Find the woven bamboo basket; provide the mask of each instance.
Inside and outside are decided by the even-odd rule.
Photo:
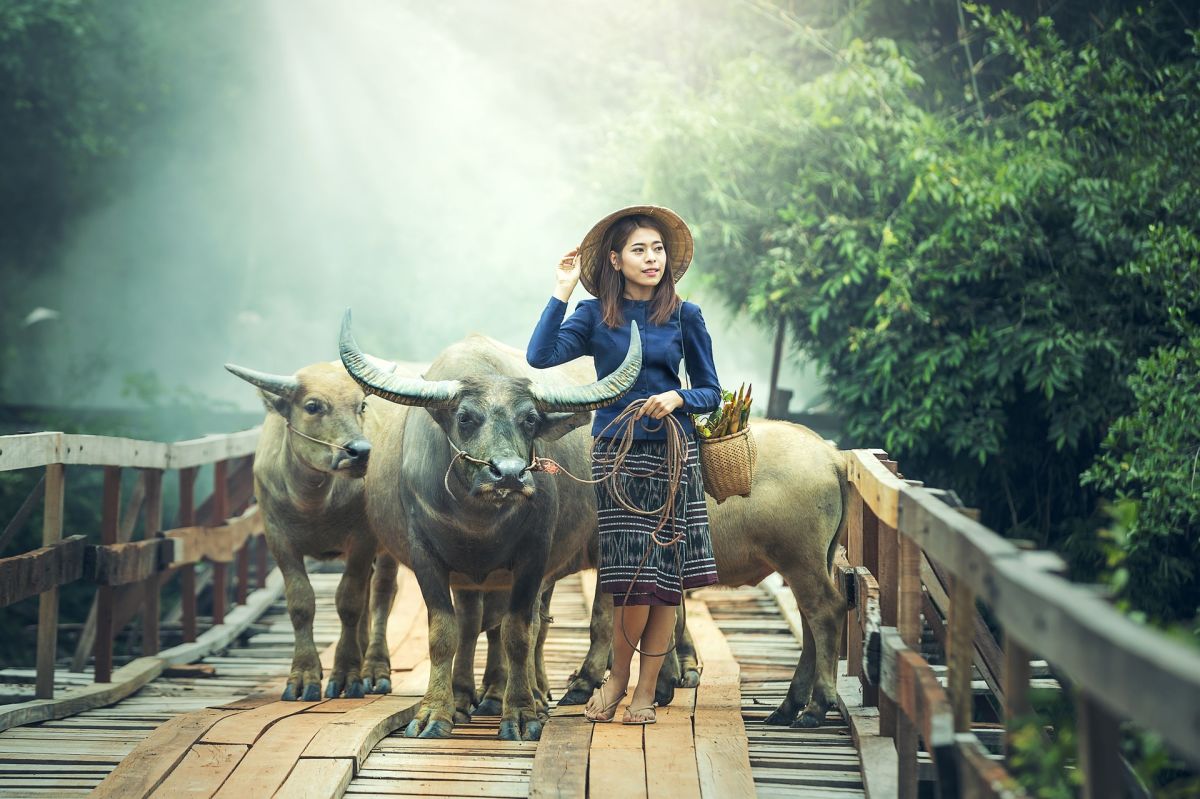
[[[706,493],[713,497],[719,504],[731,496],[750,496],[752,479],[757,455],[755,440],[749,433],[749,426],[736,433],[713,439],[699,439],[699,458]]]

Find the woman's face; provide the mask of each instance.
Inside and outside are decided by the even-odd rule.
[[[627,290],[634,289],[634,293],[641,293],[658,285],[665,271],[666,263],[666,252],[662,234],[651,228],[639,227],[632,232],[618,256],[610,252],[610,263],[621,271],[625,278]],[[633,288],[638,286],[643,287],[641,292]]]

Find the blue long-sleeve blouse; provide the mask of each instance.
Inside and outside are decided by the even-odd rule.
[[[642,368],[632,389],[612,404],[595,411],[592,432],[595,437],[632,401],[672,390],[679,391],[684,405],[672,412],[690,438],[694,435],[694,426],[688,414],[712,412],[720,405],[721,393],[713,359],[711,338],[698,305],[687,302],[663,325],[651,325],[648,320],[649,301],[622,299],[623,325],[612,329],[604,324],[599,299],[581,300],[572,315],[564,321],[567,304],[552,296],[533,333],[527,349],[527,362],[538,369],[556,366],[586,355],[593,356],[598,380],[615,371],[628,351],[632,319],[638,323],[643,353]],[[662,440],[666,438],[666,422],[643,416],[634,426],[635,439]],[[687,369],[692,388],[682,390],[678,370],[685,353]],[[605,435],[615,435],[615,427]]]

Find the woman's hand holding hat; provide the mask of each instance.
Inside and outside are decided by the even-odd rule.
[[[556,285],[553,295],[564,302],[568,302],[571,295],[580,278],[581,264],[578,247],[569,251],[561,258],[556,270]]]

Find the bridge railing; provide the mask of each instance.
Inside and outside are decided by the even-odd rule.
[[[1071,683],[1077,715],[1078,762],[1087,798],[1124,794],[1119,725],[1124,720],[1153,731],[1193,766],[1200,766],[1200,653],[1126,617],[1094,592],[1053,572],[1062,565],[1051,553],[1023,551],[946,501],[943,493],[900,478],[895,463],[877,450],[854,450],[846,453],[851,491],[845,550],[837,566],[849,600],[846,647],[849,674],[861,680],[865,705],[879,705],[879,735],[894,738],[896,753],[895,791],[902,797],[915,797],[918,783],[918,741],[931,757],[941,796],[1024,796],[1001,763],[992,759],[971,730],[973,700],[972,667],[976,662],[1001,703],[1005,720],[1029,714],[1030,656],[1035,652]],[[934,614],[932,597],[949,606],[944,634],[947,660],[946,688],[919,651],[922,612]],[[980,642],[991,638],[977,613],[976,602],[984,602],[1003,629],[1003,651],[990,653]]]
[[[259,428],[169,444],[119,438],[49,432],[0,437],[0,471],[42,468],[46,472],[0,538],[5,542],[24,524],[41,493],[44,507],[41,548],[0,559],[0,608],[38,595],[36,700],[53,700],[58,629],[58,587],[82,580],[97,586],[92,619],[84,626],[74,664],[81,669],[90,648],[94,658],[94,682],[100,684],[133,680],[143,682],[160,672],[166,662],[186,662],[189,644],[197,641],[197,564],[211,563],[212,628],[221,627],[227,612],[228,568],[236,563],[235,601],[245,605],[249,591],[250,544],[255,541],[259,588],[265,587],[267,554],[258,507],[249,505],[253,494],[252,460],[259,434]],[[128,674],[113,678],[113,641],[136,612],[142,616],[142,656],[160,654],[160,596],[164,583],[174,575],[180,575],[182,648],[167,658],[152,658]],[[99,534],[63,536],[67,465],[103,468],[102,510]],[[28,709],[0,706],[0,728],[59,715],[35,700]],[[179,508],[175,528],[163,530],[163,481],[168,471],[178,472]],[[194,489],[201,468],[212,468],[212,495],[197,506]],[[122,471],[135,468],[140,474],[122,512]],[[105,693],[92,690],[88,704],[101,704]],[[141,540],[131,541],[140,516],[144,533]]]

